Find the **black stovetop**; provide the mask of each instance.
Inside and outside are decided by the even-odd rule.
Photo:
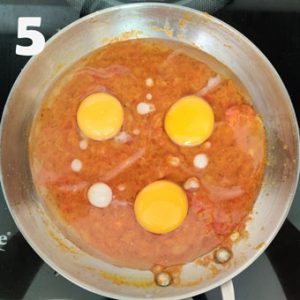
[[[300,0],[179,0],[175,1],[156,1],[179,3],[206,10],[234,27],[245,35],[257,45],[273,64],[282,78],[290,94],[298,119],[300,115],[300,85],[299,81],[300,59]],[[74,285],[59,275],[42,261],[27,243],[17,229],[11,217],[0,191],[0,299],[99,299],[103,298],[86,291]],[[245,271],[234,279],[236,298],[246,300],[269,300],[300,299],[300,258],[300,189],[299,187],[288,219],[267,251]],[[0,0],[0,97],[2,110],[10,90],[19,73],[29,58],[15,55],[16,44],[21,42],[17,40],[17,18],[26,16],[41,17],[43,21],[41,29],[47,39],[63,27],[89,12],[106,7],[111,3],[124,2],[131,2],[124,0],[106,0],[102,1],[80,0],[30,0],[26,1],[16,0]],[[216,289],[195,298],[212,300],[221,299],[220,290]]]

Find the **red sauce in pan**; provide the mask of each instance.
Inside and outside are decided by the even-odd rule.
[[[201,256],[219,245],[243,222],[252,208],[261,184],[265,163],[266,139],[262,122],[254,108],[245,101],[248,97],[233,78],[220,74],[222,79],[202,96],[213,108],[215,116],[215,128],[208,141],[196,147],[182,147],[175,144],[168,138],[163,127],[164,116],[169,107],[181,97],[198,93],[206,87],[210,78],[216,77],[217,73],[205,63],[177,49],[184,49],[182,45],[171,46],[160,40],[136,40],[115,43],[94,51],[76,63],[56,81],[49,91],[35,119],[30,135],[30,157],[33,180],[52,216],[70,239],[85,250],[116,265],[137,268],[150,268],[156,264],[167,266],[182,264]],[[148,232],[139,225],[134,215],[133,204],[137,193],[147,184],[160,179],[166,179],[181,185],[190,177],[197,177],[200,187],[196,190],[187,192],[189,207],[188,214],[183,224],[171,233],[159,235]],[[78,146],[82,137],[76,122],[76,115],[79,104],[86,96],[97,91],[106,91],[119,99],[124,109],[124,123],[122,128],[131,138],[122,144],[114,139],[101,142],[89,140],[87,149],[83,150]],[[91,205],[87,198],[87,191],[91,184],[99,181],[107,183],[113,190],[113,200],[110,206],[101,209]],[[152,78],[154,83],[151,92],[156,111],[144,117],[137,113],[136,107],[139,102],[144,101],[149,90],[144,83],[147,78]],[[193,158],[198,153],[205,153],[209,159],[208,167],[200,170],[193,167]],[[79,159],[82,163],[81,172],[73,172],[70,166],[73,159]],[[175,157],[181,161],[177,167],[169,162]],[[120,185],[125,186],[125,190],[119,190]]]

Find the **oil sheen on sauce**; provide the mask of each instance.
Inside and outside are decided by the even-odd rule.
[[[216,247],[244,222],[252,208],[261,184],[265,163],[266,139],[262,121],[251,104],[249,97],[240,82],[229,69],[205,53],[181,43],[146,39],[114,43],[99,49],[82,58],[63,74],[49,90],[34,121],[29,141],[31,169],[34,183],[51,216],[69,239],[85,251],[116,265],[149,270],[154,265],[170,266],[183,264],[203,255]],[[188,199],[188,214],[182,225],[170,233],[159,235],[148,232],[139,225],[134,215],[133,204],[137,193],[149,183],[162,179],[173,181],[183,187],[189,178],[193,178],[192,187],[186,191]],[[213,108],[215,119],[214,130],[208,141],[196,147],[184,147],[174,144],[167,136],[163,125],[165,113],[174,102],[186,95],[201,95]],[[115,96],[122,104],[124,111],[124,121],[122,129],[122,136],[105,141],[86,140],[79,131],[76,121],[77,108],[82,99],[95,92],[105,92]],[[95,182],[104,182],[112,189],[113,199],[110,205],[104,208],[93,207],[87,197],[88,188]],[[204,168],[196,168],[192,161],[200,153],[209,159]],[[152,104],[151,113],[141,114],[136,109],[140,102]]]

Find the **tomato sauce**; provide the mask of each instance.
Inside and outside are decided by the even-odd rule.
[[[265,165],[266,139],[262,121],[252,105],[247,102],[249,97],[233,77],[220,73],[221,81],[210,89],[206,88],[209,79],[219,74],[206,63],[188,55],[183,44],[172,46],[163,41],[142,39],[110,44],[91,53],[76,63],[59,78],[50,89],[35,119],[29,140],[31,169],[35,185],[51,215],[69,239],[89,253],[116,265],[149,270],[155,264],[166,266],[183,264],[193,260],[218,246],[243,222],[251,211],[261,184]],[[133,209],[133,203],[138,192],[149,183],[161,179],[170,180],[181,185],[190,177],[198,177],[200,188],[187,192],[189,204],[188,214],[183,224],[177,229],[167,234],[157,235],[146,231],[137,223]],[[203,90],[207,91],[201,96],[212,106],[215,116],[215,128],[207,142],[195,147],[184,147],[174,144],[166,134],[163,127],[164,115],[171,105],[183,96],[196,94]],[[79,144],[83,137],[76,124],[76,115],[79,104],[88,94],[104,91],[113,95],[120,101],[124,109],[124,122],[122,128],[130,137],[125,143],[111,139],[103,142],[88,140],[87,149],[80,149]],[[113,190],[113,200],[110,206],[101,209],[91,205],[87,197],[87,190],[94,182],[106,182]],[[148,93],[152,93],[152,101],[157,110],[147,115],[137,114],[137,103],[144,102]],[[199,153],[205,153],[209,160],[208,167],[200,170],[194,167],[192,158]],[[81,172],[73,172],[70,166],[73,159],[79,159],[82,163]],[[146,78],[153,78],[154,85],[150,88],[145,85]],[[175,157],[179,163],[175,165],[169,162]]]

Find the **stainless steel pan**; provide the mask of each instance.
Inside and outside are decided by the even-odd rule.
[[[265,249],[277,233],[286,217],[292,202],[298,178],[299,150],[297,121],[287,92],[279,76],[266,58],[248,39],[228,25],[204,13],[178,6],[146,3],[120,6],[94,13],[73,23],[61,31],[48,41],[43,52],[30,60],[20,74],[11,91],[3,114],[1,136],[1,169],[2,183],[6,199],[12,215],[21,232],[38,254],[51,266],[61,274],[73,282],[93,292],[115,298],[128,299],[149,297],[153,299],[179,299],[201,293],[227,282],[251,264]],[[251,219],[247,227],[249,237],[238,242],[233,249],[234,256],[230,262],[214,277],[209,269],[192,263],[188,264],[183,268],[182,279],[182,286],[162,288],[151,285],[153,278],[150,272],[115,267],[85,254],[65,239],[44,212],[32,182],[28,158],[28,136],[33,118],[40,105],[46,90],[61,72],[82,56],[95,49],[102,46],[113,38],[125,39],[147,37],[179,40],[197,47],[210,54],[229,67],[240,78],[253,100],[254,105],[263,118],[268,138],[268,164],[264,178],[264,183],[257,199]]]

